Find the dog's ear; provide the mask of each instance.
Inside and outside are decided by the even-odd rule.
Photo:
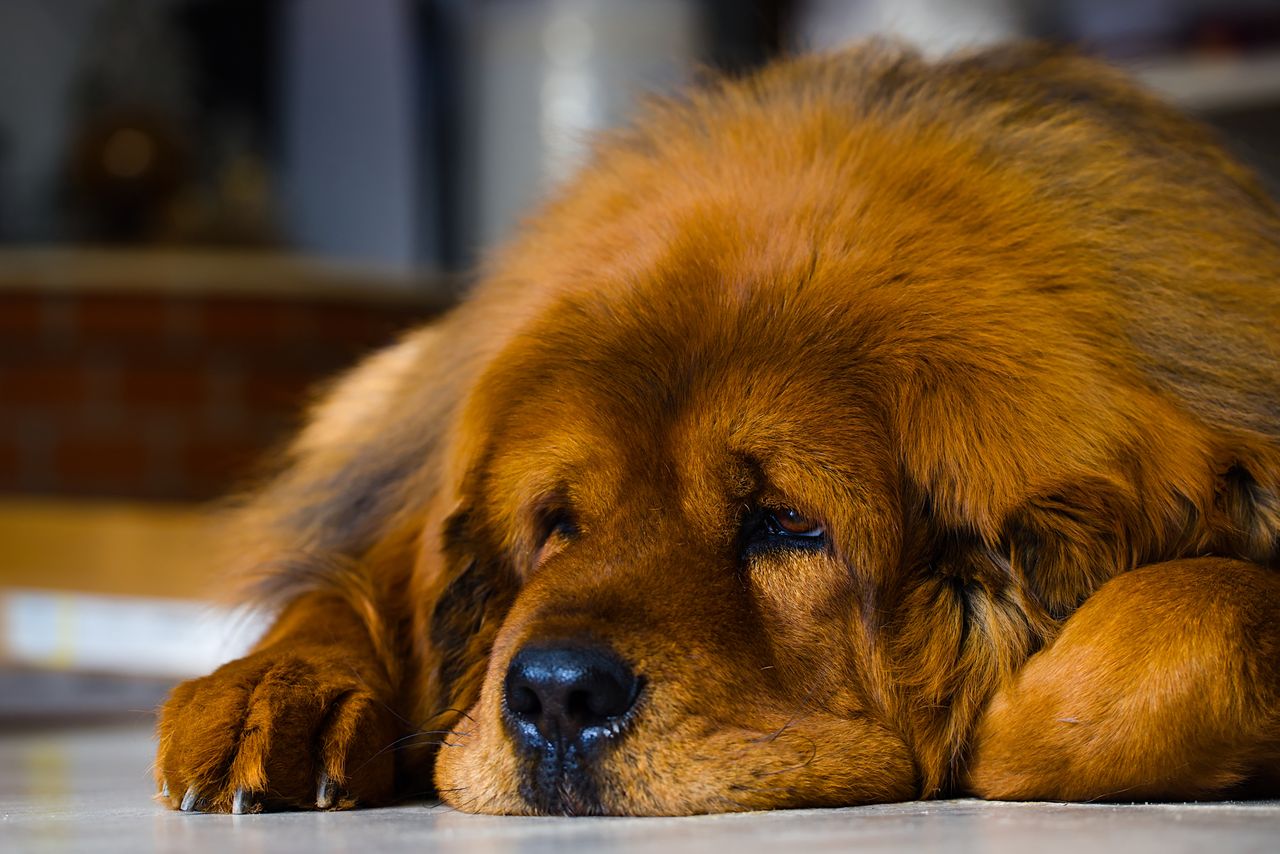
[[[447,573],[450,561],[426,554],[429,529],[443,527],[448,512],[449,446],[457,415],[490,350],[474,343],[477,325],[456,312],[433,325],[417,330],[367,359],[325,389],[311,410],[305,428],[275,462],[275,474],[228,513],[226,543],[236,551],[229,557],[250,603],[273,611],[314,592],[341,595],[362,619],[387,671],[393,675],[406,660],[405,649],[412,645],[405,632],[416,612],[431,611],[431,603],[414,602],[409,594],[416,573]]]
[[[297,592],[297,586],[318,582],[325,573],[341,573],[342,567],[367,556],[395,526],[430,496],[431,458],[437,453],[452,407],[461,390],[450,390],[438,362],[447,355],[441,331],[429,326],[366,359],[323,391],[307,417],[305,428],[273,463],[275,471],[260,489],[241,502],[229,515],[239,555],[236,562],[254,582],[253,595],[275,601]]]
[[[415,631],[415,647],[424,651],[424,662],[417,688],[420,695],[416,702],[434,730],[452,729],[463,711],[477,702],[497,632],[519,589],[520,581],[504,549],[497,548],[479,527],[472,512],[460,507],[439,528],[439,548],[431,546],[436,567],[418,574],[413,592],[414,599],[430,604],[419,613]]]
[[[1189,554],[1226,554],[1266,566],[1274,564],[1280,554],[1280,498],[1274,483],[1259,482],[1250,471],[1275,471],[1274,464],[1259,463],[1242,448],[1235,459],[1201,488],[1197,501],[1161,482],[1157,473],[1142,472],[1134,480],[1147,485],[1141,488],[1099,476],[1083,477],[1061,488],[1029,496],[1007,517],[997,550],[1007,557],[1016,577],[1055,620],[1064,619],[1111,577],[1147,564],[1177,559]],[[1192,472],[1182,478],[1190,483]],[[1244,460],[1256,461],[1249,468]]]
[[[1161,525],[1147,512],[1133,489],[1115,481],[1098,476],[1082,478],[1065,487],[1029,496],[1007,517],[996,549],[1007,558],[1012,573],[1053,620],[1064,619],[1109,578],[1160,556],[1164,542],[1176,534],[1163,529],[1179,521],[1184,528],[1194,517],[1194,509],[1187,501],[1178,506],[1180,514],[1169,513],[1169,525]]]

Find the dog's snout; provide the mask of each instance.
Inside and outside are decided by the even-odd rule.
[[[550,744],[583,742],[613,732],[623,716],[631,709],[639,692],[640,680],[631,668],[611,651],[597,646],[566,645],[527,647],[519,652],[510,663],[505,681],[505,700],[516,734],[526,747],[537,748]]]

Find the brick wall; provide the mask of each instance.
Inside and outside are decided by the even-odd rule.
[[[131,293],[124,287],[86,290],[9,287],[0,290],[0,493],[171,499],[208,499],[242,484],[264,451],[277,445],[295,428],[310,388],[411,326],[439,312],[440,302],[410,295],[369,301],[357,294],[281,295]]]

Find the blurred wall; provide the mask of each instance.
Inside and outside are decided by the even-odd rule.
[[[74,78],[95,13],[100,9],[103,0],[3,0],[0,4],[0,239],[8,242],[46,240],[56,232],[58,184],[66,149],[71,117],[68,110]]]
[[[417,105],[413,32],[410,0],[291,0],[285,6],[282,82],[285,111],[284,181],[289,239],[299,250],[377,264],[405,270],[420,263],[418,151],[421,144],[414,112]]]

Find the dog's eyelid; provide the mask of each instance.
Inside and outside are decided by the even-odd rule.
[[[549,536],[560,536],[572,539],[577,537],[580,532],[576,519],[569,513],[567,512],[556,519],[555,524],[550,527]]]
[[[553,537],[558,536],[567,539],[575,539],[580,532],[576,515],[570,507],[563,503],[556,501],[542,504],[535,511],[535,544],[540,547]]]

